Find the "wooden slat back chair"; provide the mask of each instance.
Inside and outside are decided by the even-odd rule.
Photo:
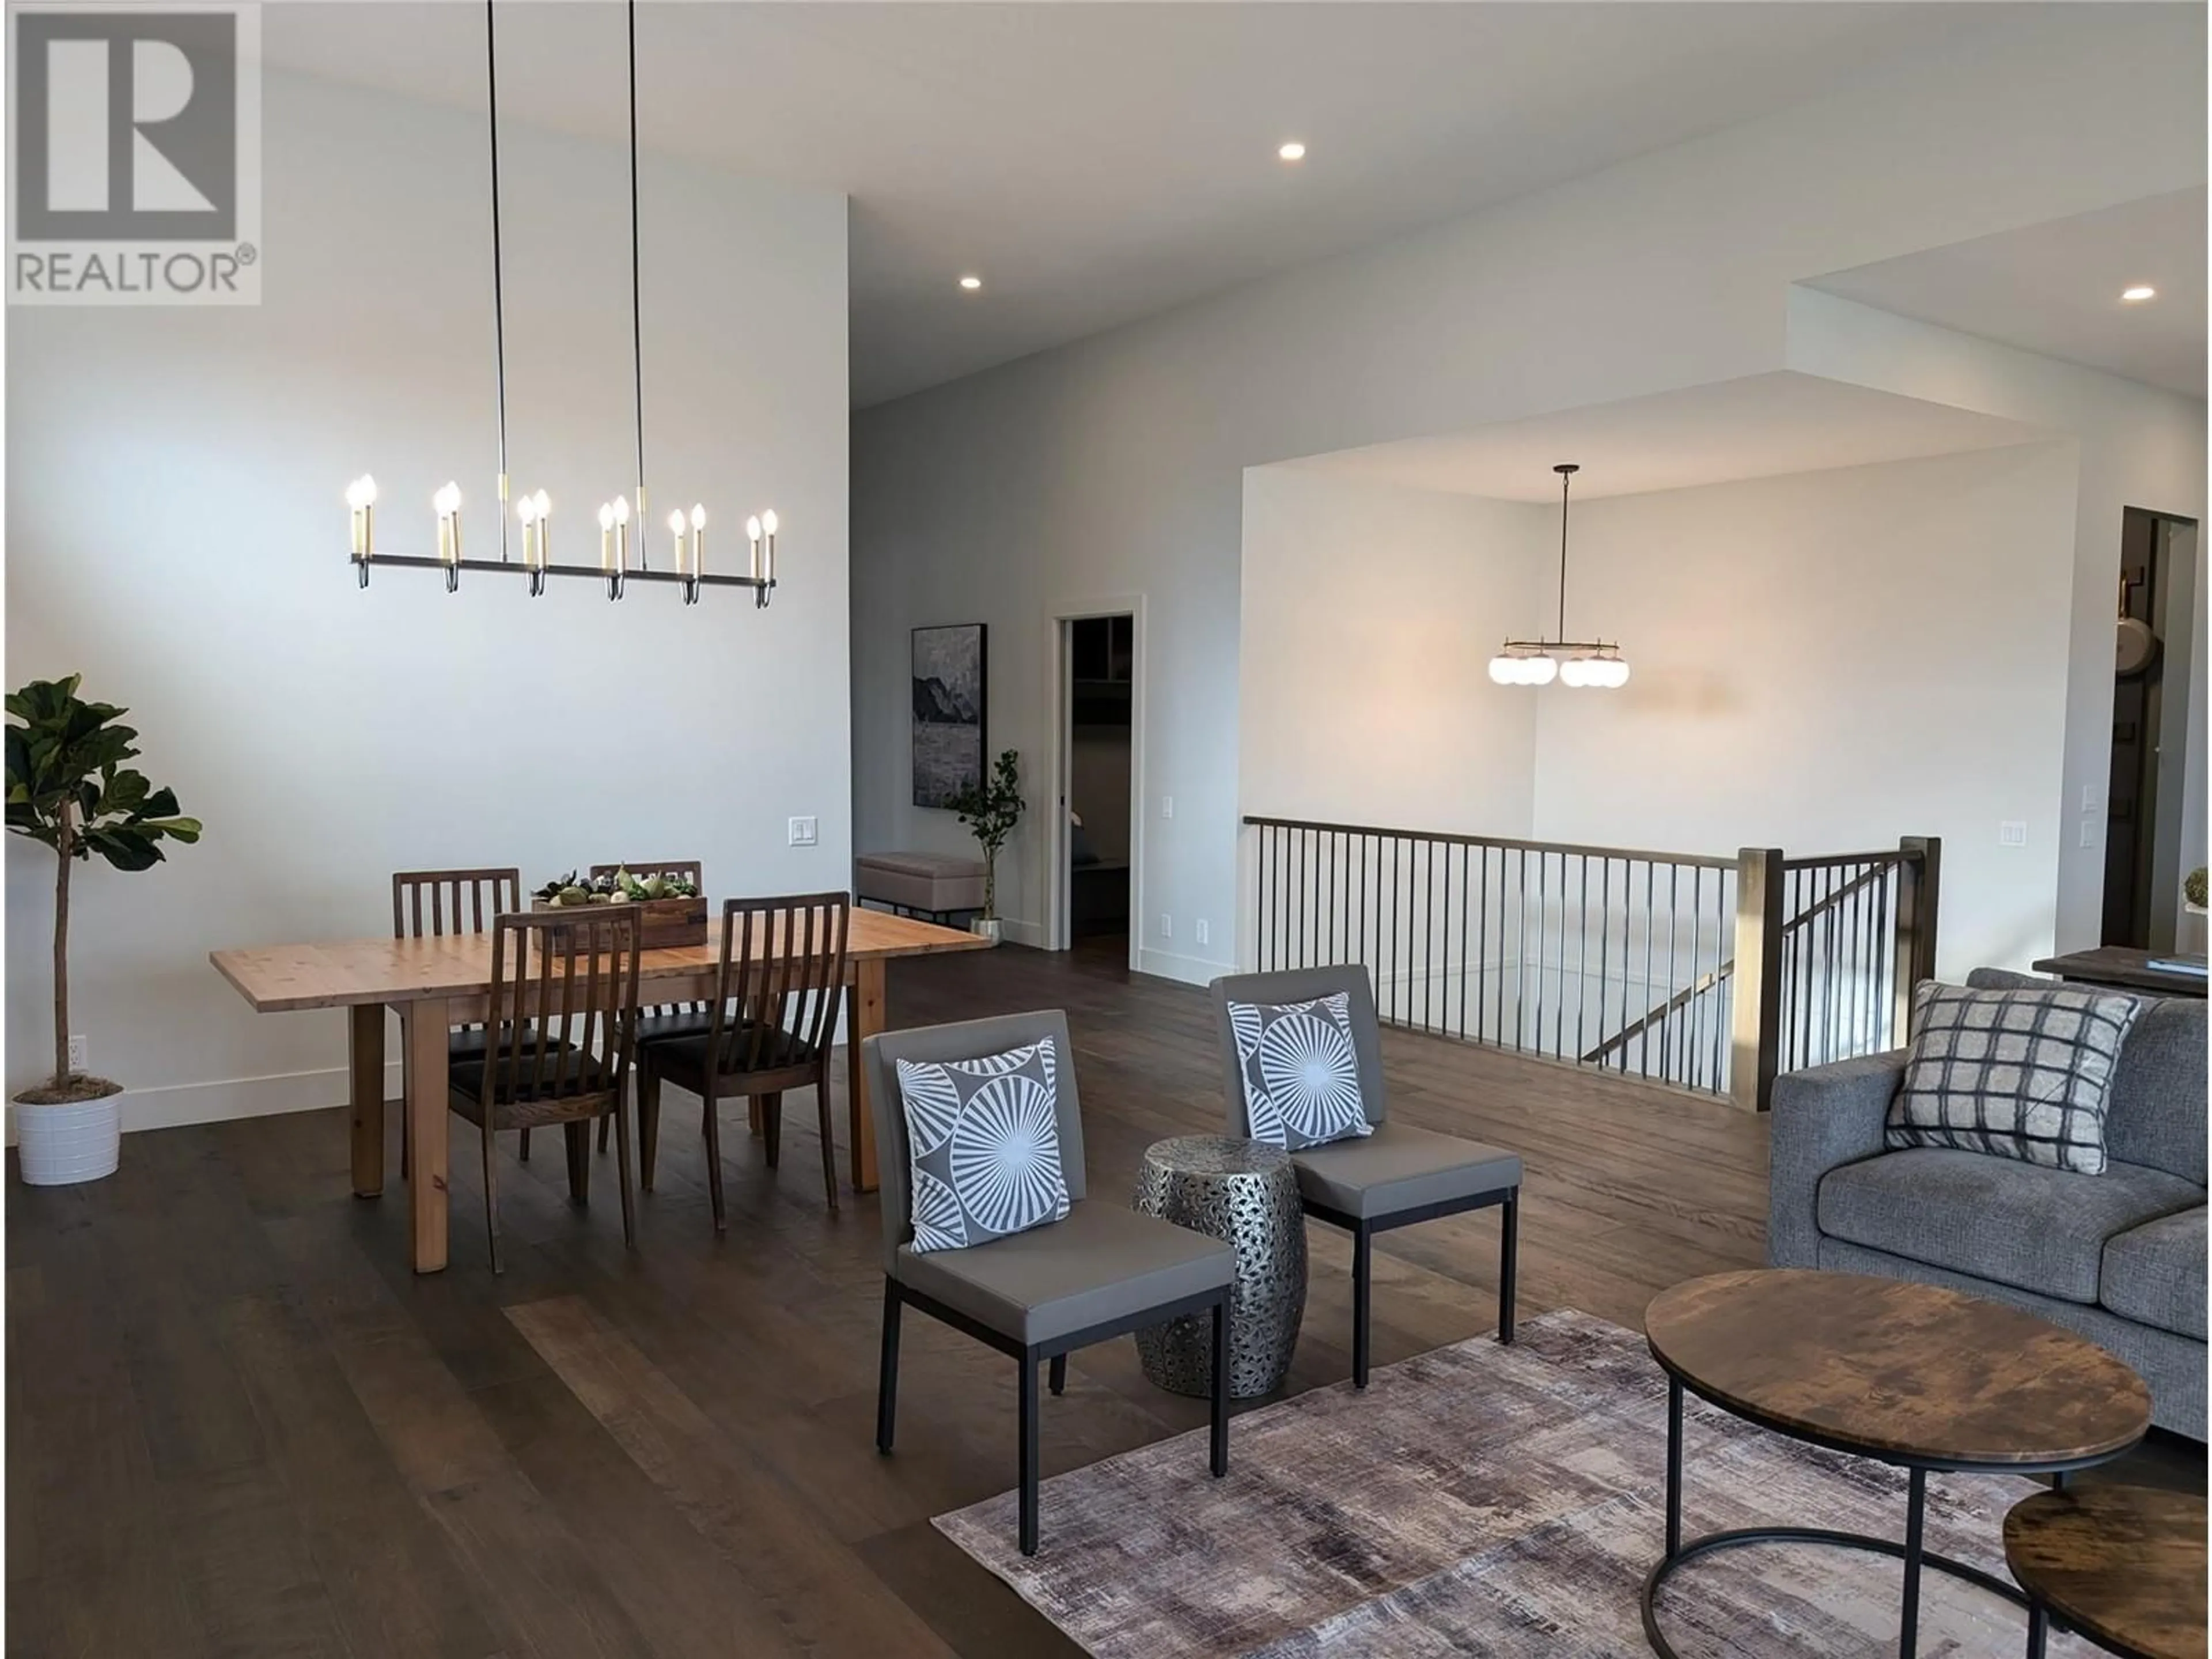
[[[694,1035],[704,1032],[708,1026],[708,1003],[702,1001],[654,1004],[642,1012],[639,1033],[640,1042],[661,1036]],[[702,894],[704,890],[702,860],[657,860],[622,863],[595,863],[586,872],[592,879],[624,871],[641,878],[654,875],[687,878]],[[599,1151],[603,1153],[607,1150],[610,1125],[603,1121],[599,1131]]]
[[[520,868],[396,872],[392,878],[393,937],[399,939],[488,932],[498,915],[523,908]],[[482,1050],[483,1028],[466,1024],[449,1032],[449,1060]],[[405,1110],[402,1110],[401,1174],[404,1180],[409,1176],[411,1154]]]
[[[839,1207],[829,1080],[834,1023],[845,987],[851,899],[842,891],[725,902],[717,991],[706,1034],[651,1039],[639,1049],[641,1185],[651,1189],[662,1082],[670,1082],[702,1096],[714,1220],[718,1232],[726,1230],[717,1113],[717,1100],[738,1095],[761,1102],[768,1164],[774,1168],[779,1161],[781,1093],[809,1086],[816,1091],[825,1193],[830,1211]]]
[[[638,1021],[638,921],[635,913],[617,908],[589,915],[556,912],[501,915],[495,921],[487,1039],[481,1053],[455,1060],[449,1066],[450,1109],[480,1127],[488,1238],[494,1272],[500,1271],[495,1133],[558,1123],[565,1127],[572,1202],[588,1198],[589,1124],[595,1118],[613,1116],[625,1242],[635,1244],[629,1127],[620,1109]]]

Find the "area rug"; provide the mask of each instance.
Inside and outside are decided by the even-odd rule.
[[[1018,1555],[1013,1492],[935,1519],[935,1526],[1101,1659],[1467,1655],[1576,1659],[1648,1654],[1638,1611],[1640,1584],[1662,1546],[1666,1384],[1638,1335],[1570,1310],[1523,1322],[1513,1348],[1479,1338],[1375,1370],[1364,1395],[1345,1382],[1235,1418],[1229,1476],[1208,1478],[1202,1430],[1051,1479],[1042,1488],[1040,1553]],[[1662,1626],[1681,1655],[1748,1659],[1867,1659],[1896,1653],[1900,1571],[1893,1559],[1800,1546],[1761,1546],[1700,1559],[1673,1577],[1660,1601]],[[1905,1474],[1775,1436],[1692,1401],[1685,1427],[1685,1534],[1772,1523],[1902,1535]],[[1924,1576],[1920,1652],[1927,1659],[2013,1659],[2024,1650],[2024,1614],[2000,1599],[1932,1572]],[[2002,1575],[2001,1517],[2033,1484],[2021,1477],[1932,1476],[1928,1482],[1928,1547]],[[2091,1659],[2087,1644],[2054,1637],[2052,1658]]]

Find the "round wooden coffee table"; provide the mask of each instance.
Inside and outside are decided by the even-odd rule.
[[[1646,1577],[1642,1596],[1643,1626],[1656,1653],[1674,1659],[1654,1613],[1657,1591],[1676,1569],[1701,1555],[1755,1543],[1818,1543],[1893,1556],[1904,1564],[1899,1655],[1916,1656],[1921,1571],[1930,1566],[2025,1606],[2027,1597],[2002,1579],[1923,1548],[1925,1475],[1931,1471],[2066,1474],[2121,1455],[2140,1441],[2150,1427],[2149,1391],[2133,1370],[2095,1344],[2024,1311],[1938,1287],[1870,1276],[1775,1268],[1708,1276],[1673,1287],[1651,1302],[1644,1319],[1650,1351],[1669,1377],[1664,1556]],[[1901,1466],[1910,1473],[1904,1540],[1802,1527],[1723,1531],[1685,1544],[1680,1536],[1683,1399],[1686,1389],[1728,1413],[1797,1440]]]
[[[2127,1486],[2096,1485],[2032,1495],[2007,1515],[2003,1529],[2007,1564],[2031,1599],[2029,1659],[2043,1659],[2046,1627],[2051,1618],[2124,1659],[2206,1659],[2207,1504],[2203,1498]]]

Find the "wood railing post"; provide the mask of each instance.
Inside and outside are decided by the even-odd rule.
[[[1900,860],[1893,947],[1894,1009],[1892,1037],[1899,1047],[1910,1039],[1914,990],[1919,982],[1935,977],[1940,891],[1941,838],[1909,836],[1899,839]]]
[[[1747,1110],[1764,1111],[1769,1108],[1780,1056],[1784,885],[1784,853],[1778,848],[1746,848],[1739,850],[1732,1013],[1731,1093],[1735,1103]]]

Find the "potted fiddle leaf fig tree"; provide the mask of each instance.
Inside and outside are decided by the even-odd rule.
[[[955,793],[947,804],[973,834],[982,849],[985,865],[984,906],[981,916],[974,925],[974,932],[997,942],[1001,933],[995,906],[995,865],[997,856],[1021,819],[1025,806],[1018,776],[1018,751],[1011,749],[1001,752],[989,775]]]
[[[114,1171],[119,1157],[119,1083],[72,1070],[70,1062],[68,936],[72,870],[96,854],[118,871],[141,872],[164,860],[161,841],[197,842],[201,823],[180,815],[174,793],[125,764],[137,755],[136,729],[119,722],[124,708],[78,697],[79,675],[33,683],[6,696],[6,828],[50,847],[57,855],[53,943],[53,1069],[47,1079],[14,1096],[22,1176],[31,1184],[52,1185],[99,1178]]]

